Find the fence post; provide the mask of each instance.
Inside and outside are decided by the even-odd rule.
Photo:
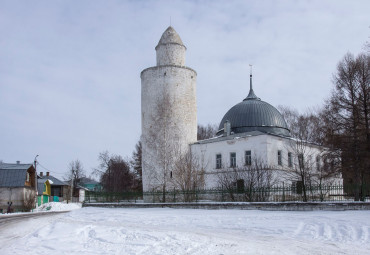
[[[362,181],[361,184],[361,199],[359,199],[363,202],[365,202],[366,195],[365,194],[365,188],[364,181]]]
[[[282,202],[285,202],[285,185],[283,181],[282,185],[283,183],[283,189]]]

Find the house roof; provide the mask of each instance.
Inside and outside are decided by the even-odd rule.
[[[50,176],[39,176],[40,179],[44,180],[44,183],[47,179],[52,181],[52,186],[68,186],[69,184],[56,178],[57,177],[52,176],[48,175]]]
[[[48,179],[51,187],[56,186],[68,186],[68,184],[67,183],[60,180],[55,177],[48,175],[50,176],[39,176],[38,179],[38,183],[37,187],[38,193],[39,195],[43,194],[44,184]]]
[[[18,164],[0,163],[0,187],[24,187],[27,175],[27,170],[34,166],[31,164]]]

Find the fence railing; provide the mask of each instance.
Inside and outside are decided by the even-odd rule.
[[[361,201],[370,201],[370,185],[366,186],[346,185],[321,185],[311,186],[304,188],[300,186],[283,186],[263,187],[245,187],[241,189],[210,189],[180,190],[174,189],[164,192],[160,191],[142,192],[127,191],[123,192],[85,191],[85,203],[104,202],[143,202],[155,203],[162,202],[219,202],[286,202],[290,201],[303,202],[323,202],[346,201],[354,201],[356,192]]]

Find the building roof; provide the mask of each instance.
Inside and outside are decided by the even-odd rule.
[[[50,176],[39,176],[39,178],[45,182],[47,179],[52,181],[52,186],[68,186],[69,184],[65,182],[60,180],[55,177],[48,175]]]
[[[169,26],[162,35],[160,40],[158,43],[157,48],[159,45],[172,44],[178,44],[184,46],[184,45],[180,37],[176,31],[175,31],[173,27]]]
[[[250,137],[255,136],[266,135],[268,134],[258,131],[251,131],[249,132],[234,134],[227,136],[220,135],[215,137],[203,140],[200,140],[194,143],[195,144],[205,144],[217,142],[229,140],[232,140],[245,137]]]
[[[40,195],[42,195],[44,190],[43,191],[44,187],[43,185],[48,179],[51,187],[60,186],[66,186],[70,185],[65,182],[60,180],[55,177],[48,175],[50,176],[39,176],[38,179],[37,188],[39,196]]]
[[[0,187],[24,187],[27,175],[27,170],[34,167],[33,166],[32,164],[18,164],[0,163]]]
[[[217,135],[221,135],[224,131],[224,125],[226,121],[229,121],[231,125],[231,132],[235,134],[248,132],[253,131],[258,131],[271,134],[285,136],[290,136],[290,132],[284,118],[276,108],[266,102],[263,101],[255,95],[252,86],[252,78],[251,76],[250,86],[250,90],[248,96],[241,102],[232,107],[224,116],[220,123],[219,128]]]

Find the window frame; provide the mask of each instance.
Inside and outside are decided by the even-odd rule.
[[[230,168],[235,168],[236,166],[236,152],[230,152]]]
[[[222,154],[220,153],[218,154],[216,154],[216,169],[221,169],[222,167]]]
[[[246,166],[251,166],[252,163],[251,150],[246,150],[245,153],[245,162],[244,162]]]

